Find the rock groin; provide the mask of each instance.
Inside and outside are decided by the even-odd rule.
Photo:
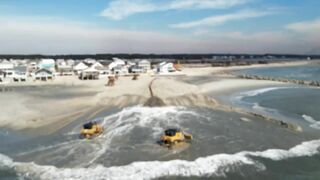
[[[319,81],[315,81],[299,80],[283,78],[273,77],[264,76],[252,75],[238,75],[237,77],[242,79],[246,79],[263,80],[274,81],[286,83],[290,83],[294,84],[303,85],[307,86],[320,87],[320,83]]]

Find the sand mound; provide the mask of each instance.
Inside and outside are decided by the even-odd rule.
[[[151,107],[161,107],[166,105],[163,100],[158,97],[154,96],[150,98],[144,103],[144,106]]]

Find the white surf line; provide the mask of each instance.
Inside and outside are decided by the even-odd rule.
[[[199,158],[193,161],[177,160],[167,161],[163,162],[159,161],[139,162],[135,162],[125,166],[111,167],[105,167],[100,165],[95,167],[85,168],[57,168],[53,166],[42,166],[32,163],[25,163],[13,162],[10,158],[0,154],[0,168],[14,169],[20,176],[36,179],[54,180],[57,179],[63,180],[94,179],[126,180],[147,179],[153,179],[162,177],[173,176],[191,177],[192,176],[204,177],[217,176],[226,176],[226,173],[238,168],[230,168],[230,166],[237,167],[244,165],[254,166],[258,172],[265,170],[265,166],[257,160],[252,159],[252,157],[260,157],[278,161],[290,158],[309,156],[319,154],[320,143],[320,139],[311,141],[304,142],[288,150],[276,149],[267,149],[269,150],[255,152],[245,151],[234,154],[218,154],[206,157]]]
[[[306,115],[302,115],[303,119],[310,123],[310,127],[317,129],[320,129],[320,121],[316,121],[313,117]]]

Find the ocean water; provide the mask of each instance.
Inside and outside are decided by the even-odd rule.
[[[250,75],[256,75],[270,77],[281,77],[290,79],[301,80],[320,81],[320,64],[312,63],[314,64],[300,66],[280,67],[275,67],[257,68],[253,68],[242,70],[236,72],[234,73],[243,75],[245,74]]]
[[[272,116],[276,116],[281,118],[304,126],[308,126],[314,129],[320,129],[320,112],[318,107],[320,107],[320,89],[293,85],[285,86],[279,87],[270,87],[237,93],[232,97],[235,104],[244,107],[248,110]],[[278,77],[292,79],[314,81],[320,81],[320,65],[315,63],[311,63],[313,64],[301,66],[281,67],[257,68],[238,71],[237,74],[246,74],[263,76],[274,77]]]
[[[104,126],[105,130],[101,136],[92,140],[82,140],[77,137],[82,124],[76,123],[54,135],[43,137],[31,137],[17,140],[0,147],[0,179],[109,179],[255,179],[291,179],[297,175],[297,179],[302,179],[307,176],[319,179],[319,167],[320,161],[319,154],[320,140],[315,136],[307,134],[296,134],[258,118],[242,114],[199,108],[172,107],[152,108],[135,106],[93,117]],[[194,135],[193,143],[172,149],[168,149],[160,146],[156,143],[163,131],[171,127],[177,127]],[[1,135],[11,139],[10,133],[15,132],[8,132]],[[303,172],[297,171],[303,167]],[[15,151],[11,151],[14,147]]]
[[[320,105],[320,88],[293,87],[272,87],[270,88],[266,88],[243,92],[239,94],[235,95],[234,100],[235,103],[253,112],[257,112],[268,116],[279,117],[287,121],[291,122],[296,123],[303,126],[308,126],[312,128],[320,130],[320,113],[319,109]]]

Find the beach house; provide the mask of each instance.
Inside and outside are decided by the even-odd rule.
[[[67,59],[69,60],[66,60],[67,65],[72,66],[72,68],[75,64],[75,60],[71,59]]]
[[[33,61],[31,62],[27,65],[27,70],[29,73],[33,73],[34,72],[38,69],[37,64],[37,63]]]
[[[97,62],[96,61],[96,60],[91,58],[87,58],[82,61],[85,62],[87,64],[91,65]]]
[[[17,82],[23,82],[27,81],[28,76],[27,67],[28,66],[18,66],[14,68],[13,71],[13,72],[10,78],[11,78],[12,81]]]
[[[113,58],[113,62],[110,63],[108,67],[109,67],[110,71],[114,73],[114,74],[123,75],[127,75],[129,72],[128,68],[125,61],[117,58]]]
[[[0,70],[6,71],[7,70],[12,70],[14,67],[14,63],[11,62],[6,60],[2,60],[4,61],[0,62]]]
[[[93,63],[90,67],[97,69],[101,68],[101,69],[105,67],[99,62],[94,62],[96,63]]]
[[[81,62],[77,64],[73,67],[73,71],[77,74],[79,75],[82,71],[89,68],[89,66],[83,62]]]
[[[72,65],[68,64],[65,60],[57,60],[56,63],[57,70],[57,74],[61,76],[71,76],[75,73],[73,73],[73,69]]]
[[[53,80],[54,78],[54,73],[51,71],[45,68],[44,68],[37,70],[34,74],[34,80],[38,80],[43,81]]]
[[[97,68],[94,68],[98,70],[100,75],[103,76],[110,75],[111,73],[110,69],[108,67],[102,66],[104,67],[95,67]]]
[[[144,73],[147,72],[143,69],[144,68],[137,65],[132,65],[134,66],[129,67],[129,73],[140,73],[138,74],[142,73]]]
[[[160,63],[157,67],[157,72],[160,73],[166,73],[175,72],[176,70],[174,64],[170,62],[164,62]]]
[[[41,60],[38,64],[38,69],[46,69],[52,72],[55,71],[55,63],[54,59],[41,59]]]
[[[108,69],[112,69],[118,66],[118,67],[123,66],[127,65],[126,64],[125,61],[118,58],[113,58],[113,62],[110,63],[108,67],[110,68]]]
[[[95,68],[92,66],[80,72],[78,77],[80,78],[78,79],[85,80],[95,80],[99,79],[100,71]]]
[[[138,62],[138,66],[142,68],[143,70],[143,72],[149,72],[147,71],[151,70],[151,62],[147,60],[142,60]]]

